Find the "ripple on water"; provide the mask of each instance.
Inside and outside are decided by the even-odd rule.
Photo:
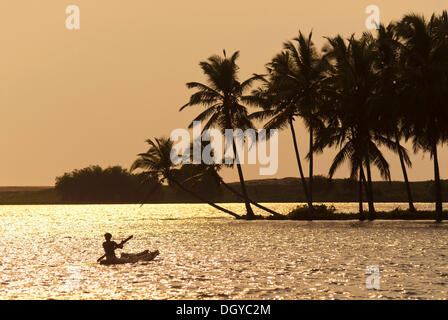
[[[445,299],[447,295],[448,266],[446,262],[448,237],[448,224],[435,225],[431,222],[396,221],[346,222],[236,221],[202,204],[145,205],[142,209],[137,205],[13,206],[0,206],[0,298],[5,299],[67,299],[71,298],[94,299],[350,299]],[[101,254],[102,236],[107,230],[120,240],[133,233],[134,237],[126,246],[125,250],[135,252],[147,249],[159,249],[161,254],[155,261],[108,267],[98,265],[95,261]],[[366,266],[379,266],[382,286],[378,291],[365,290]],[[293,208],[295,204],[268,204],[272,208],[284,213]],[[339,211],[356,212],[357,204],[337,204]],[[242,211],[244,206],[238,204],[223,204],[230,209]],[[393,209],[398,204],[378,204],[379,209]]]

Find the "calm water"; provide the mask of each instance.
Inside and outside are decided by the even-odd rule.
[[[5,299],[66,299],[70,298],[95,299],[345,299],[359,298],[448,299],[448,224],[409,221],[341,222],[237,221],[202,204],[160,205],[134,205],[22,206],[0,206],[0,298]],[[155,261],[109,267],[97,265],[95,261],[101,254],[102,236],[107,230],[120,240],[133,233],[134,237],[125,247],[125,252],[134,252],[146,249],[159,249],[161,254]],[[366,268],[372,264],[380,268],[380,290],[366,290]],[[335,206],[340,210],[356,212],[357,204],[342,203]],[[268,204],[284,214],[295,204]],[[400,205],[405,208],[407,204],[377,204],[378,209],[392,209]],[[229,208],[242,212],[243,206],[239,204],[224,204]],[[419,203],[420,208],[427,206]]]

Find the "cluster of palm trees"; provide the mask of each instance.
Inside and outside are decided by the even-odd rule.
[[[364,193],[368,204],[368,219],[375,219],[375,211],[371,167],[376,167],[384,179],[390,180],[390,167],[380,148],[386,148],[398,154],[409,200],[409,210],[415,211],[406,168],[412,165],[406,149],[400,145],[401,141],[411,141],[415,152],[421,150],[430,154],[434,164],[435,197],[437,220],[443,220],[442,196],[437,148],[448,139],[448,14],[445,10],[440,16],[435,14],[428,20],[417,14],[406,15],[400,21],[380,26],[375,33],[365,33],[357,39],[354,35],[347,39],[340,36],[326,38],[326,44],[320,53],[312,41],[312,33],[306,35],[300,32],[297,38],[285,43],[282,50],[266,66],[266,74],[253,76],[243,82],[238,79],[238,51],[228,57],[225,51],[223,56],[214,55],[199,64],[206,78],[206,83],[193,82],[187,83],[187,88],[196,90],[182,109],[199,105],[206,108],[192,121],[200,121],[204,123],[203,129],[215,128],[226,129],[246,129],[255,127],[254,123],[264,122],[264,129],[290,129],[301,181],[311,217],[313,210],[313,155],[322,152],[327,148],[335,147],[339,150],[329,170],[330,179],[343,163],[347,161],[350,167],[350,177],[359,182],[359,216],[362,220],[366,218],[363,211]],[[131,170],[142,169],[154,176],[183,188],[181,183],[173,178],[174,167],[169,158],[170,140],[161,138],[147,141],[151,144],[148,152],[140,154]],[[293,123],[299,118],[303,120],[309,132],[309,149],[306,156],[309,163],[308,180],[305,176]],[[232,190],[244,200],[246,208],[245,218],[256,218],[250,205],[257,204],[248,197],[242,167],[236,162],[242,192]],[[205,176],[214,176],[218,184],[224,183],[217,173],[221,166],[202,166],[200,173],[192,178],[200,180]],[[258,108],[255,112],[249,113],[247,106]],[[239,157],[234,143],[234,158]],[[271,213],[277,215],[273,210],[263,207]],[[219,206],[218,210],[230,211]],[[232,212],[235,217],[242,217]]]

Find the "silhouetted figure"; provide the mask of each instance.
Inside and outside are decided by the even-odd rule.
[[[119,262],[120,262],[120,259],[116,257],[115,252],[116,249],[120,249],[124,248],[122,243],[118,244],[114,241],[111,241],[112,235],[109,233],[104,234],[106,240],[103,244],[103,247],[105,251],[106,258],[106,262],[110,263]]]

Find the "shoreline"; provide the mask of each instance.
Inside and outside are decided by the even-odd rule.
[[[141,205],[143,204],[140,202],[133,201],[127,202],[101,202],[89,201],[83,202],[61,201],[42,202],[38,201],[34,202],[9,202],[0,200],[0,206],[9,206],[40,205]],[[145,202],[143,205],[157,204],[206,204],[205,202],[197,201],[185,201],[181,199],[178,201],[157,201]],[[289,204],[306,205],[306,201],[291,201],[256,201],[257,203],[264,204],[274,204],[278,203],[283,204]],[[359,203],[355,201],[337,201],[329,200],[327,201],[315,201],[314,204],[317,205],[322,204]],[[220,204],[244,204],[244,201],[235,201],[230,200],[226,201],[217,201],[213,203]],[[400,203],[407,204],[407,202],[399,200],[398,201],[394,201],[375,201],[375,204],[383,204]],[[434,204],[434,201],[415,201],[414,204]],[[443,201],[444,204],[448,202],[448,201]],[[366,200],[363,204],[367,204]],[[365,211],[367,214],[368,210]]]
[[[368,212],[364,212],[365,219],[360,220],[359,213],[344,213],[322,214],[311,215],[305,214],[294,217],[285,216],[285,218],[269,217],[264,220],[277,220],[300,221],[357,221],[361,222],[364,221],[368,222],[375,221],[436,221],[437,216],[435,211],[423,211],[411,212],[399,210],[393,210],[395,211],[383,212],[379,211],[375,213],[375,217],[372,219],[368,219]],[[443,211],[445,219],[448,219],[448,211]]]
[[[297,206],[288,213],[279,216],[269,215],[257,215],[252,218],[242,215],[238,218],[231,218],[232,220],[255,221],[344,221],[364,222],[379,221],[435,221],[437,218],[436,212],[427,210],[419,210],[412,212],[406,209],[401,209],[397,208],[389,211],[376,211],[373,219],[369,219],[368,209],[364,211],[364,219],[360,219],[359,213],[355,212],[335,212],[329,207],[323,211],[319,211],[318,207],[323,206],[323,203],[315,203],[315,212],[311,214],[299,203],[295,202],[271,202],[271,204],[291,204]],[[7,206],[53,206],[76,205],[84,206],[97,205],[133,205],[140,206],[140,203],[90,203],[45,203],[5,204],[0,204],[0,208]],[[181,204],[208,204],[201,202],[180,202],[172,203],[144,203],[147,204],[170,204],[174,205]],[[448,210],[443,210],[443,219],[448,221]],[[245,204],[242,202],[225,202],[229,204]],[[393,202],[376,202],[376,204],[387,203]],[[356,203],[354,202],[338,202],[341,203]],[[263,204],[269,205],[269,202],[263,202]],[[431,203],[429,202],[419,202],[422,203]],[[337,202],[331,202],[336,204]]]
[[[85,194],[82,198],[74,197],[63,198],[54,187],[0,187],[0,205],[46,205],[57,204],[61,205],[68,204],[141,204],[145,195],[130,193],[126,190],[110,195],[106,198],[98,194]],[[283,179],[251,180],[247,181],[247,191],[251,200],[260,203],[305,203],[306,201],[299,178],[285,178]],[[347,180],[341,179],[330,180],[322,178],[316,178],[314,182],[315,190],[314,199],[316,203],[357,203],[359,198],[357,187]],[[408,199],[405,190],[404,182],[373,182],[373,195],[376,203],[407,203]],[[163,186],[143,202],[150,204],[191,203],[202,203],[194,198],[169,186]],[[411,183],[415,203],[434,203],[432,191],[433,181],[420,181]],[[203,193],[202,196],[214,203],[242,203],[240,199],[224,188]],[[448,203],[448,180],[444,180],[442,184],[446,184],[446,191],[442,193],[442,200]],[[240,191],[239,183],[229,183],[235,190]]]

